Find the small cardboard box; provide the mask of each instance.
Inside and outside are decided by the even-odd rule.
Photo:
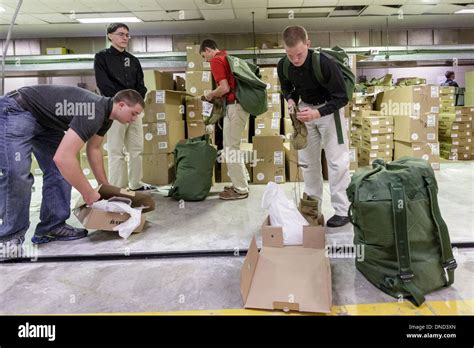
[[[439,113],[440,106],[439,91],[439,86],[431,85],[424,86],[407,86],[398,88],[391,90],[387,90],[382,93],[381,102],[378,109],[382,112],[383,115],[402,116],[420,116],[435,113]]]
[[[449,137],[440,137],[440,142],[451,144],[457,146],[471,146],[472,144],[472,137],[453,138]],[[474,148],[474,146],[471,147]]]
[[[439,122],[443,121],[456,122],[472,122],[474,118],[474,114],[461,114],[451,113],[449,114],[439,114]]]
[[[206,94],[213,90],[213,79],[212,75],[210,71],[186,71],[186,90],[190,95],[198,97]]]
[[[291,119],[287,118],[284,118],[283,123],[283,134],[284,134],[286,139],[289,140],[291,139],[293,132],[294,134],[294,128]]]
[[[379,126],[393,126],[394,122],[393,121],[393,117],[391,116],[364,116],[366,117],[362,117],[362,126],[374,127]]]
[[[393,133],[395,128],[391,125],[384,125],[378,124],[380,125],[368,124],[364,124],[362,127],[362,134],[382,134]]]
[[[375,145],[380,144],[388,144],[393,143],[394,137],[395,136],[391,133],[385,134],[378,134],[374,135],[366,133],[362,134],[362,140],[364,141]]]
[[[280,110],[268,109],[266,112],[258,116],[258,118],[264,119],[262,118],[269,119],[277,119],[279,120],[281,118],[282,114]]]
[[[440,100],[442,105],[444,104],[441,102],[445,101],[447,102],[449,101],[453,103],[455,102],[455,95],[453,94],[441,94],[440,92]]]
[[[395,141],[395,147],[394,158],[398,159],[402,157],[407,156],[424,159],[429,162],[434,170],[440,170],[440,146],[438,142],[431,143],[427,142],[423,143],[410,143]]]
[[[205,101],[202,101],[200,97],[186,97],[186,120],[189,121],[202,121],[204,120],[203,116],[203,112],[207,105]]]
[[[184,99],[187,94],[184,92],[165,90],[157,90],[148,92],[145,99],[145,106],[143,122],[148,123],[164,121],[181,121],[185,112],[185,106]]]
[[[187,65],[186,70],[189,71],[209,71],[210,69],[210,63],[205,61],[202,57],[199,52],[199,49],[200,45],[189,45],[191,46],[186,46],[186,51]]]
[[[259,253],[255,237],[253,237],[241,270],[240,289],[245,308],[291,311],[321,313],[330,313],[332,305],[332,295],[331,272],[329,260],[325,252],[325,232],[323,226],[303,226],[303,246],[284,246],[282,228],[277,226],[270,226],[268,217],[262,226],[262,235],[263,245]]]
[[[388,150],[376,150],[368,148],[361,147],[360,150],[361,157],[374,159],[378,158],[382,158],[386,159],[388,158],[392,159],[393,153],[392,149]]]
[[[460,160],[470,160],[471,158],[471,154],[465,153],[455,153],[443,151],[440,152],[442,158],[455,161]]]
[[[257,157],[257,163],[253,170],[253,183],[258,184],[268,183],[268,182],[273,181],[277,183],[285,183],[285,151],[282,137],[278,136],[253,136],[253,149]]]
[[[255,118],[255,136],[276,136],[280,134],[280,119],[278,118],[272,118],[259,117]]]
[[[298,151],[293,148],[290,142],[284,142],[285,152],[286,177],[286,182],[300,182],[304,181],[302,168],[298,166]]]
[[[173,73],[168,72],[164,72],[157,70],[144,70],[144,83],[148,91],[161,90],[173,90],[175,89],[173,77]]]
[[[456,122],[440,120],[439,123],[439,129],[445,129],[460,130],[464,131],[467,130],[471,130],[472,123],[471,121],[465,122]]]
[[[214,143],[214,141],[215,125],[205,125],[204,121],[191,121],[187,122],[187,137],[188,139],[201,136],[205,134],[209,134],[212,143]]]
[[[395,128],[394,137],[395,140],[406,142],[436,142],[438,134],[438,114],[424,114],[419,117],[414,117],[400,116],[394,117]]]
[[[86,205],[81,197],[77,202],[73,212],[77,218],[86,229],[94,229],[108,231],[113,231],[113,228],[129,219],[130,215],[126,213],[118,213],[108,212],[92,208]],[[101,185],[95,189],[101,195],[101,199],[109,199],[113,197],[122,197],[131,199],[133,208],[144,206],[145,207],[142,211],[141,224],[135,229],[134,233],[142,232],[145,222],[145,218],[144,213],[153,211],[155,207],[155,203],[150,194],[126,190],[110,185]]]
[[[384,151],[389,150],[393,150],[394,146],[393,140],[392,142],[382,143],[380,143],[368,142],[364,140],[362,140],[362,142],[361,147],[372,150],[379,150]]]
[[[363,138],[362,137],[363,132],[362,130],[362,126],[360,126],[353,124],[351,128],[351,137],[359,139]]]
[[[51,48],[46,48],[46,55],[64,55],[68,54],[69,50],[67,48],[63,47],[55,47]]]
[[[443,95],[455,94],[456,89],[454,88],[456,87],[448,86],[441,86],[440,89],[440,94]]]
[[[447,143],[441,142],[440,145],[440,150],[442,151],[454,153],[468,153],[470,154],[472,150],[471,145],[472,144],[464,145],[455,145],[451,143]]]
[[[464,114],[469,114],[474,115],[474,107],[466,106],[456,106],[455,108],[455,112],[457,115]]]
[[[174,158],[173,154],[164,153],[162,154],[146,154],[142,155],[143,179],[144,182],[154,185],[167,185],[173,182],[175,177]]]
[[[144,143],[143,154],[172,153],[179,140],[185,139],[185,130],[184,121],[169,121],[171,122],[145,123],[143,125]]]
[[[351,136],[351,140],[350,145],[353,147],[360,148],[362,145],[362,140],[358,138],[352,138]]]
[[[449,137],[454,138],[467,138],[472,136],[472,134],[471,130],[453,130],[450,128],[440,128],[439,131],[439,136],[445,138]]]

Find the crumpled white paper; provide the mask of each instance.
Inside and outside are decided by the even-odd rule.
[[[113,197],[108,200],[101,200],[93,203],[92,208],[110,212],[121,213],[127,213],[131,216],[128,220],[118,225],[113,228],[114,231],[118,231],[120,236],[126,240],[132,233],[141,223],[141,212],[144,207],[131,208],[131,199],[120,197]]]

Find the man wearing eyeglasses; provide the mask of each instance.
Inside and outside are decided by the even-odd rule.
[[[142,68],[138,59],[126,51],[130,38],[128,25],[121,23],[113,23],[107,26],[107,38],[112,43],[110,47],[99,52],[95,56],[94,65],[96,82],[101,94],[108,97],[112,97],[118,92],[125,89],[134,89],[144,98],[147,90],[144,84],[144,77]],[[108,140],[109,182],[113,185],[124,188],[128,186],[131,190],[138,191],[153,189],[150,185],[145,184],[141,181],[143,173],[142,168],[143,136],[142,119],[138,118],[135,122],[128,124],[113,123],[108,133]],[[129,155],[128,170],[125,158],[125,150]]]

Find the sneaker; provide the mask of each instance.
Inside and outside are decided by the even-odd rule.
[[[87,229],[77,228],[73,227],[67,224],[65,224],[46,234],[41,236],[35,234],[32,238],[32,242],[35,244],[41,244],[48,243],[54,241],[67,241],[79,239],[86,237],[88,233]]]
[[[345,216],[341,216],[335,215],[329,219],[326,224],[328,228],[329,227],[341,227],[345,225],[350,222],[350,221],[349,217]]]
[[[219,193],[219,198],[223,200],[233,200],[244,199],[248,197],[248,193],[240,193],[236,191],[232,187],[232,189],[221,191],[223,192]]]
[[[157,187],[148,184],[144,184],[144,185],[137,189],[131,190],[132,191],[149,191],[157,189],[155,188]]]
[[[19,237],[5,242],[0,242],[0,259],[5,259],[17,257],[21,257],[23,252],[23,250],[22,246],[25,239],[24,237]]]
[[[234,186],[232,185],[228,186],[226,186],[224,187],[224,191],[233,190],[234,188]]]

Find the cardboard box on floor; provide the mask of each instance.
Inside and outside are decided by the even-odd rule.
[[[215,143],[215,125],[209,125],[205,126],[204,121],[188,121],[187,124],[187,137],[188,139],[201,136],[205,134],[208,134],[211,140],[211,143]]]
[[[436,142],[438,138],[438,114],[424,114],[419,117],[397,116],[394,117],[394,139],[399,141],[408,142]]]
[[[174,156],[172,153],[163,153],[161,154],[146,154],[142,155],[143,171],[143,181],[149,184],[156,185],[166,185],[170,184],[174,181],[175,177]]]
[[[283,138],[279,136],[253,136],[253,150],[256,151],[257,163],[253,170],[253,184],[263,184],[272,181],[279,183],[285,183],[285,152],[283,144]]]
[[[434,170],[440,170],[440,146],[438,142],[428,143],[427,142],[421,143],[410,143],[395,141],[395,147],[394,156],[395,160],[405,156],[407,156],[424,159],[429,162]]]
[[[329,260],[325,254],[325,232],[323,226],[303,226],[303,246],[284,246],[282,228],[277,226],[270,226],[268,217],[262,227],[262,235],[263,245],[259,253],[254,236],[251,242],[241,270],[240,289],[245,308],[291,311],[319,313],[330,313],[332,305],[332,293],[331,272]]]
[[[442,158],[455,161],[462,160],[470,160],[471,158],[471,154],[465,153],[454,153],[445,151],[441,151],[440,154]]]
[[[126,213],[118,213],[108,212],[92,208],[86,205],[81,196],[72,212],[86,229],[94,229],[108,231],[113,231],[113,228],[129,219],[130,215]],[[142,231],[146,220],[144,213],[145,213],[155,210],[155,202],[151,195],[145,193],[126,190],[110,185],[101,185],[95,189],[101,195],[101,199],[109,199],[113,197],[122,197],[131,199],[132,203],[132,208],[136,208],[142,206],[147,207],[142,210],[141,221],[140,225],[135,229],[134,233],[138,233]]]
[[[454,153],[466,153],[471,154],[472,150],[471,144],[465,145],[455,145],[451,143],[440,142],[440,151],[442,151]]]
[[[187,93],[191,95],[196,97],[204,95],[211,91],[213,88],[213,79],[212,75],[210,71],[186,71],[186,89]]]
[[[285,155],[286,177],[286,182],[304,182],[302,167],[298,167],[298,151],[293,148],[290,142],[285,141],[283,145],[284,145],[285,149]]]
[[[144,70],[144,83],[148,91],[161,90],[175,90],[175,83],[173,79],[173,73],[168,72],[164,72],[157,70]]]
[[[209,71],[210,69],[210,63],[205,61],[202,57],[199,52],[199,49],[200,45],[189,45],[191,46],[186,46],[186,53],[187,65],[186,70],[189,71]]]
[[[167,90],[157,90],[148,92],[145,99],[145,106],[143,123],[148,123],[164,121],[178,121],[183,120],[185,105],[184,98],[188,95],[184,92]]]
[[[169,121],[171,122],[143,123],[144,145],[143,154],[170,153],[174,151],[175,146],[179,140],[185,139],[185,130],[184,121]]]
[[[379,98],[377,99],[376,106],[376,110],[380,110],[383,115],[391,115],[395,117],[402,116],[420,116],[428,114],[439,113],[440,109],[439,86],[428,85],[424,86],[407,86],[385,91],[381,94],[380,105],[378,104]]]

